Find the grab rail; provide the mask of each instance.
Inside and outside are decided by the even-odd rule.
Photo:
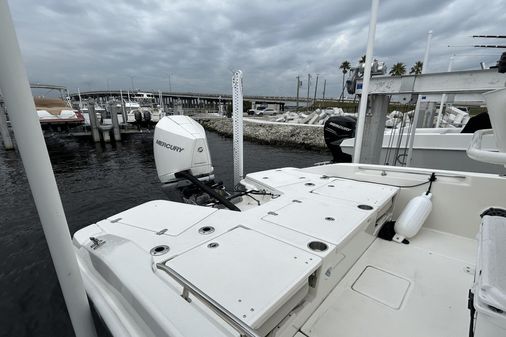
[[[502,152],[497,152],[482,150],[482,140],[483,136],[489,134],[493,134],[493,129],[485,129],[483,130],[479,130],[474,133],[469,147],[467,150],[467,155],[472,159],[483,162],[502,165],[506,165],[506,153]]]
[[[407,174],[422,175],[426,175],[430,176],[432,172],[436,171],[438,177],[444,177],[460,179],[465,179],[467,176],[462,175],[440,172],[439,169],[433,170],[425,169],[425,171],[410,169],[412,168],[400,168],[388,167],[388,168],[384,166],[380,167],[369,166],[358,166],[358,169],[361,170],[378,171],[383,173],[385,173],[381,175],[386,175],[386,172],[403,173]]]
[[[190,293],[200,300],[203,303],[211,310],[234,328],[240,333],[241,337],[261,337],[254,330],[221,305],[206,294],[196,286],[174,270],[163,263],[157,263],[155,267],[165,272],[184,288],[181,295],[187,302],[191,302],[189,295]]]

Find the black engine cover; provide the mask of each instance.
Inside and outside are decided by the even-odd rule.
[[[334,163],[345,162],[351,162],[352,157],[348,154],[342,152],[340,145],[343,140],[349,138],[355,138],[356,119],[354,117],[344,116],[335,116],[329,118],[324,125],[324,138],[327,146],[332,154]]]

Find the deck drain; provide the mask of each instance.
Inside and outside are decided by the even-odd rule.
[[[362,204],[357,206],[359,207],[357,208],[364,210],[372,210],[373,208],[373,207],[369,205]]]
[[[207,235],[213,233],[215,230],[215,228],[211,226],[204,226],[199,229],[198,232],[203,235]]]
[[[308,248],[314,251],[318,252],[322,252],[328,249],[328,245],[326,243],[319,241],[312,241],[308,244]]]
[[[169,246],[165,245],[161,245],[155,247],[150,250],[150,254],[154,256],[157,256],[165,254],[170,250]]]
[[[211,242],[213,243],[210,243],[206,246],[209,248],[217,248],[219,245],[219,243],[215,242]]]

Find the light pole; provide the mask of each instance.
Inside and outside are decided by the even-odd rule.
[[[307,97],[306,106],[308,109],[309,105],[309,98],[310,88],[311,76],[312,75],[308,74],[307,91]]]
[[[131,80],[131,85],[132,91],[135,91],[134,82],[134,76],[129,76]]]
[[[297,89],[296,94],[297,98],[296,99],[296,111],[300,110],[299,109],[299,91],[301,82],[300,80],[300,76],[297,76]]]
[[[169,92],[172,92],[171,76],[171,75],[172,74],[168,73],[169,88]]]

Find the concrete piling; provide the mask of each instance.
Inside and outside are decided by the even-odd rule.
[[[95,110],[95,100],[91,98],[88,101],[88,111],[90,123],[90,126],[92,138],[94,142],[100,142],[100,136],[98,128],[98,121],[96,117]]]
[[[111,101],[110,106],[110,110],[114,140],[117,141],[121,141],[121,136],[118,118],[118,108],[116,103],[118,102],[114,101]]]

